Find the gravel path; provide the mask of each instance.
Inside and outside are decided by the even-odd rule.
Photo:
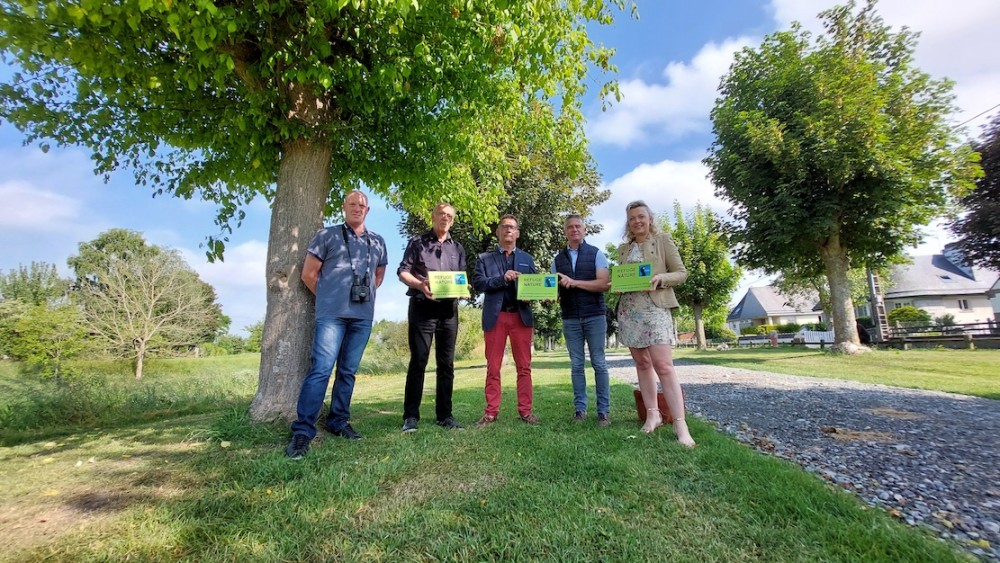
[[[929,527],[942,537],[953,540],[981,558],[1000,562],[1000,401],[953,394],[829,379],[794,376],[680,361],[675,363],[685,394],[687,410],[762,452],[798,463],[806,470],[855,493],[869,504],[882,507],[910,525]],[[635,384],[634,364],[629,356],[608,356],[611,376]]]

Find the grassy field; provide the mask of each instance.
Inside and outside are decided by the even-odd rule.
[[[545,560],[550,561],[942,561],[973,560],[921,530],[911,529],[789,463],[765,457],[692,419],[690,426],[699,446],[691,452],[677,445],[668,427],[649,435],[640,434],[629,385],[614,385],[611,428],[598,429],[594,419],[574,423],[566,356],[556,353],[535,355],[535,408],[543,423],[533,428],[516,419],[513,368],[505,368],[503,403],[498,424],[480,429],[470,427],[483,409],[483,362],[464,362],[457,373],[455,415],[470,428],[449,432],[428,423],[433,414],[433,387],[428,388],[422,427],[412,436],[399,433],[403,375],[359,377],[353,408],[353,424],[366,438],[354,443],[322,434],[304,461],[292,462],[281,454],[289,436],[286,425],[253,425],[244,416],[256,379],[253,357],[160,361],[145,382],[104,383],[110,395],[126,399],[100,420],[35,431],[45,438],[6,435],[0,454],[0,561],[74,560],[433,561]],[[45,391],[19,382],[14,371],[0,367],[0,409],[24,399],[15,394]],[[175,407],[145,412],[128,396],[173,397]],[[219,402],[215,408],[204,407],[203,395]]]
[[[772,348],[758,347],[718,351],[714,350],[700,351],[690,348],[675,350],[675,357],[703,363],[797,375],[842,379],[912,388],[946,391],[1000,400],[1000,350],[965,350],[929,349],[902,351],[896,350],[876,350],[870,353],[854,356],[831,355],[822,351],[797,347]]]

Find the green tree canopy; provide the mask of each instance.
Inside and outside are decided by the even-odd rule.
[[[912,65],[917,36],[908,30],[892,33],[875,11],[875,0],[870,0],[856,11],[854,1],[822,13],[825,32],[815,37],[794,25],[792,30],[769,35],[760,47],[742,49],[720,86],[720,95],[711,114],[716,137],[706,161],[719,196],[731,202],[734,221],[728,226],[740,264],[767,272],[796,271],[806,276],[824,273],[829,280],[836,348],[851,351],[858,342],[847,274],[851,268],[882,265],[921,239],[920,228],[944,210],[949,194],[960,195],[970,187],[978,169],[973,152],[959,143],[947,119],[953,110],[950,81],[933,79]]]
[[[42,262],[33,262],[27,267],[20,265],[16,270],[12,269],[6,274],[0,273],[0,298],[5,301],[18,301],[30,305],[55,304],[65,298],[69,285],[69,281],[59,276],[55,265]]]
[[[242,205],[261,194],[273,203],[266,270],[268,297],[259,388],[250,413],[259,420],[294,416],[295,398],[310,360],[312,300],[299,279],[304,247],[350,188],[366,187],[409,209],[425,209],[428,203],[445,198],[468,213],[467,220],[483,226],[496,218],[496,205],[510,171],[502,147],[520,138],[547,138],[564,154],[581,153],[585,144],[579,107],[589,68],[612,70],[609,50],[590,42],[586,22],[608,23],[627,0],[495,0],[490,2],[391,0],[259,0],[244,2],[123,0],[31,1],[0,3],[0,52],[21,67],[0,89],[0,116],[24,131],[30,142],[76,144],[89,148],[99,174],[127,167],[156,192],[217,202],[221,235],[209,239],[209,255],[222,256],[227,232],[243,218]],[[615,90],[613,84],[603,83],[600,96]]]
[[[721,224],[715,214],[706,206],[698,204],[685,216],[678,201],[674,203],[675,224],[671,225],[668,219],[661,220],[663,230],[671,234],[688,272],[688,278],[674,289],[680,303],[690,306],[693,314],[698,349],[706,349],[706,332],[703,314],[708,311],[712,312],[714,318],[718,319],[720,310],[724,319],[732,293],[736,288],[742,275],[741,269],[730,262],[731,249],[727,239],[722,232]]]
[[[952,230],[959,238],[957,245],[969,259],[980,266],[1000,271],[1000,113],[997,113],[987,126],[979,142],[974,145],[974,149],[980,154],[984,176],[977,181],[977,186],[971,193],[961,200],[961,205],[966,214],[952,225]]]
[[[147,244],[140,233],[121,229],[113,229],[99,235],[95,240],[79,244],[79,253],[67,259],[76,274],[78,287],[73,296],[82,309],[84,324],[112,355],[132,360],[135,365],[135,378],[142,378],[144,360],[148,355],[173,353],[191,348],[214,336],[224,319],[212,288],[198,278],[177,251]]]

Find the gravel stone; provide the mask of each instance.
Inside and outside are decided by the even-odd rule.
[[[845,490],[852,491],[864,502],[891,512],[908,525],[928,528],[967,552],[985,560],[1000,562],[1000,401],[955,394],[830,379],[795,376],[675,360],[675,367],[684,390],[687,411],[714,426],[720,431],[766,454],[798,463],[806,471]],[[611,376],[636,384],[635,366],[629,356],[608,355]]]

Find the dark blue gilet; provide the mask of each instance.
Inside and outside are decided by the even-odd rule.
[[[583,318],[593,316],[604,316],[606,311],[603,293],[596,293],[577,288],[568,289],[560,286],[559,291],[562,318]],[[565,248],[556,255],[555,260],[556,271],[574,279],[587,281],[596,279],[596,265],[597,247],[582,242],[579,248],[575,272],[574,272],[568,250]]]

